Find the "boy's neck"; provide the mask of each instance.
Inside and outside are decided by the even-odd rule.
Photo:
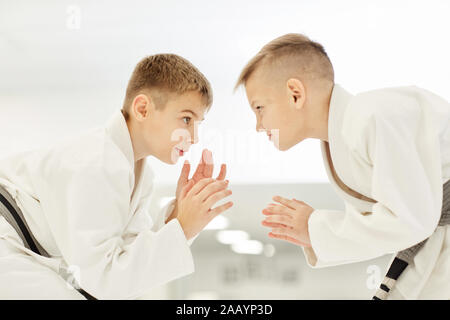
[[[134,157],[134,161],[135,163],[144,158],[148,156],[148,154],[146,154],[145,149],[142,142],[141,143],[140,138],[134,125],[130,119],[127,119],[126,123],[130,135],[133,151]]]
[[[320,139],[326,142],[329,142],[328,131],[329,116],[331,97],[333,88],[328,93],[324,103],[324,109],[323,114],[324,118],[322,119],[323,123],[323,137]]]
[[[318,111],[312,115],[313,121],[310,122],[313,124],[310,128],[309,138],[319,139],[323,141],[328,142],[329,138],[328,137],[328,130],[329,114],[330,104],[333,86],[327,93],[323,95],[322,99],[318,101],[316,106],[314,106],[313,110]]]

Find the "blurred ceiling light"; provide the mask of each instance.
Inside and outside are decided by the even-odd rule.
[[[226,229],[229,225],[229,219],[226,217],[220,215],[215,218],[209,223],[207,225],[204,229],[205,230],[215,230]]]
[[[252,254],[257,255],[262,253],[263,251],[263,245],[260,241],[254,240],[246,240],[236,243],[232,244],[231,248],[235,253],[242,254]]]
[[[231,244],[236,243],[247,240],[249,239],[249,235],[247,232],[240,230],[221,230],[223,231],[219,231],[216,235],[216,238],[220,243],[225,244]]]

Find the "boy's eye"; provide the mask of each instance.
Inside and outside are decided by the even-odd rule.
[[[188,125],[190,123],[191,119],[190,117],[183,117],[183,121]]]
[[[258,106],[257,105],[256,110],[260,111],[263,107],[262,106]]]

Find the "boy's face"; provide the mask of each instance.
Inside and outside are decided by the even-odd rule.
[[[251,107],[256,116],[256,130],[266,132],[270,141],[272,141],[279,150],[283,151],[287,150],[295,145],[305,139],[304,126],[304,120],[303,108],[298,108],[298,102],[296,102],[291,92],[284,82],[275,80],[261,72],[260,73],[257,68],[245,83],[245,87],[248,100]]]
[[[200,93],[195,91],[190,91],[182,94],[170,94],[165,105],[160,108],[156,108],[154,104],[149,105],[150,111],[148,117],[141,122],[140,130],[141,132],[141,140],[146,151],[160,160],[169,164],[175,164],[179,158],[185,154],[189,149],[191,145],[198,142],[197,134],[196,130],[199,123],[204,120],[204,114],[206,110],[203,99]]]

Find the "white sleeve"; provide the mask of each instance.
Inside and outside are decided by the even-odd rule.
[[[316,267],[334,265],[371,259],[385,254],[397,252],[412,246],[429,237],[436,228],[441,214],[442,192],[439,151],[436,147],[437,138],[431,129],[411,114],[402,114],[387,121],[382,117],[372,116],[360,124],[365,128],[362,134],[347,135],[353,155],[360,163],[371,164],[373,172],[371,190],[371,198],[377,201],[372,207],[371,214],[364,215],[349,203],[345,203],[345,211],[315,210],[308,223],[312,249],[304,249],[309,265]]]
[[[166,223],[165,223],[168,217],[169,217],[173,210],[175,205],[175,197],[174,197],[163,206],[161,207],[158,206],[158,214],[156,218],[155,219],[152,229],[156,231],[162,228]]]
[[[78,268],[81,287],[89,293],[99,299],[127,299],[145,294],[149,289],[193,272],[194,266],[191,252],[180,224],[176,218],[156,232],[149,229],[133,234],[125,234],[125,227],[130,219],[129,207],[130,191],[128,171],[118,172],[106,172],[103,167],[87,166],[76,172],[65,172],[65,170],[52,170],[41,187],[45,190],[40,197],[41,203],[56,242],[67,264]]]

